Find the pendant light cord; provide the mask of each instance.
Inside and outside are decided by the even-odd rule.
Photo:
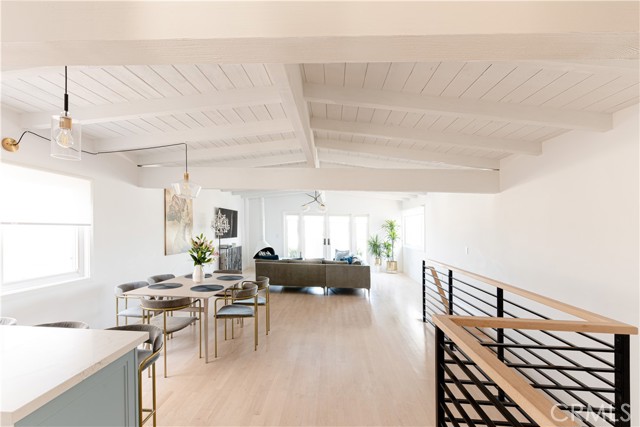
[[[108,154],[123,153],[128,152],[150,150],[154,149],[171,147],[180,146],[184,146],[185,150],[185,171],[188,172],[188,145],[185,143],[174,143],[172,144],[168,144],[156,146],[138,148],[115,150],[103,151],[99,151],[93,152],[85,150],[79,150],[83,153],[96,156],[97,155]],[[16,145],[20,143],[23,138],[26,134],[30,134],[40,138],[47,141],[50,141],[50,138],[45,137],[37,133],[28,130],[23,132],[17,141]],[[137,165],[138,167],[142,167],[144,165]]]
[[[68,112],[69,108],[68,103],[67,81],[67,66],[65,66],[65,84],[64,103],[64,115],[67,116],[68,116]]]

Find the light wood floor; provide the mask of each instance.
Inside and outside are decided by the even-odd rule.
[[[313,426],[433,426],[434,420],[433,333],[430,326],[421,322],[421,286],[400,274],[373,273],[370,297],[364,290],[333,290],[326,297],[318,287],[298,290],[272,287],[271,331],[269,336],[264,335],[264,311],[260,310],[259,350],[253,352],[253,320],[245,320],[244,329],[236,328],[236,339],[224,341],[220,325],[219,358],[213,359],[213,322],[211,322],[210,364],[197,356],[197,327],[180,332],[168,344],[168,378],[162,378],[162,357],[157,364],[158,426],[240,425]],[[145,392],[145,407],[149,406],[150,395]],[[145,374],[144,390],[151,390]]]

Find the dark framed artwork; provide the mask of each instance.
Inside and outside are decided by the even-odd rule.
[[[189,252],[190,247],[190,242],[193,231],[193,200],[178,197],[172,189],[164,189],[165,213],[164,219],[165,241],[165,255],[170,255]]]
[[[230,226],[229,230],[220,236],[215,236],[223,239],[226,238],[234,238],[238,236],[238,211],[222,208],[218,208],[215,212],[217,216],[218,211],[226,217],[228,221]]]

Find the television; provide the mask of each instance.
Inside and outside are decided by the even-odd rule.
[[[223,239],[228,238],[234,238],[238,237],[238,211],[222,208],[218,208],[215,212],[216,217],[219,212],[226,217],[228,221],[230,226],[229,230],[220,236],[215,236]]]

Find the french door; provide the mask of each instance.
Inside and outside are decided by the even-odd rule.
[[[345,251],[362,256],[366,255],[366,242],[368,230],[368,216],[313,214],[285,214],[285,249],[284,253],[289,257],[319,258],[334,259],[336,250]]]

